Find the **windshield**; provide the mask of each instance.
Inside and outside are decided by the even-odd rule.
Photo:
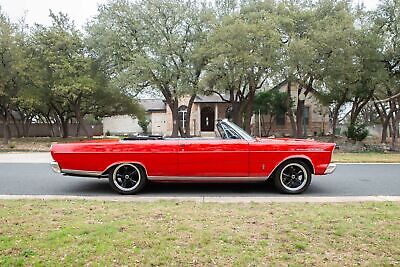
[[[219,123],[218,123],[217,127],[220,134],[223,139],[243,139],[248,141],[253,140],[255,139],[245,131],[235,124],[234,123],[227,120],[224,120]]]

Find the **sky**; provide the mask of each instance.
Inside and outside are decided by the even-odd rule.
[[[90,18],[96,15],[98,5],[108,2],[105,0],[0,0],[0,6],[3,12],[4,12],[10,17],[13,22],[17,22],[20,18],[25,16],[25,22],[31,25],[35,23],[46,25],[50,24],[49,12],[50,8],[53,12],[57,12],[61,11],[68,14],[70,18],[72,18],[77,26],[83,27]],[[364,3],[367,9],[371,10],[375,9],[380,0],[352,0],[354,4],[360,3]]]

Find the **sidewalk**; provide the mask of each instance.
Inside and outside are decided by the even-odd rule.
[[[0,163],[49,163],[53,160],[52,159],[50,152],[33,152],[29,153],[0,153]]]
[[[184,201],[189,201],[201,203],[203,202],[218,203],[299,203],[326,203],[371,202],[400,202],[400,196],[339,196],[335,197],[301,196],[283,196],[261,197],[253,196],[255,197],[228,197],[222,196],[218,197],[210,196],[133,196],[123,196],[119,195],[113,196],[84,196],[62,195],[0,195],[0,200],[22,200],[26,199],[31,200],[79,200],[102,201],[133,202],[143,202],[166,201],[175,201],[179,202]]]
[[[53,160],[51,156],[50,152],[6,152],[4,153],[0,153],[0,163],[49,163]],[[335,164],[340,165],[395,165],[400,164],[400,163],[372,163],[374,162],[366,163],[348,163],[334,162]]]

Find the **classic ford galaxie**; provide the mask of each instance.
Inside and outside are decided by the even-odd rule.
[[[149,181],[170,182],[239,182],[259,181],[264,182],[268,179],[272,179],[275,185],[281,192],[294,194],[304,192],[310,185],[312,174],[320,175],[332,173],[336,166],[330,163],[335,144],[299,139],[288,139],[270,138],[264,139],[252,137],[235,124],[225,119],[217,123],[216,138],[165,138],[153,136],[127,138],[123,140],[115,139],[64,144],[54,144],[51,149],[51,153],[54,160],[51,164],[54,171],[67,175],[103,177],[109,179],[110,186],[120,194],[133,194],[139,192]]]

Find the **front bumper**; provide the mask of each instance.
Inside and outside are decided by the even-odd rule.
[[[60,169],[59,165],[56,161],[52,161],[50,164],[53,171],[57,173],[61,173],[61,167]]]
[[[332,163],[330,163],[326,169],[324,173],[325,174],[330,174],[334,172],[336,168],[336,164]]]

